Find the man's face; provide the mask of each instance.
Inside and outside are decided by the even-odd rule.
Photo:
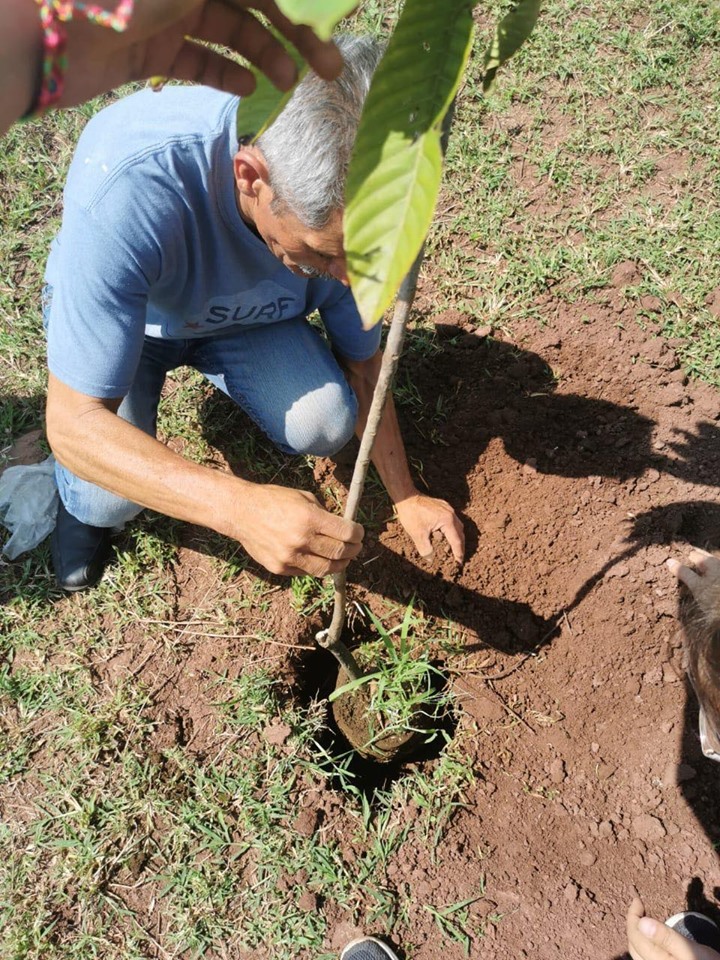
[[[288,210],[275,211],[272,203],[258,208],[255,223],[256,228],[271,251],[292,272],[298,275],[313,278],[334,279],[349,285],[343,240],[342,212],[338,211],[321,230],[313,230],[305,226]]]
[[[321,230],[314,230],[307,227],[290,211],[274,202],[267,167],[261,150],[255,146],[243,144],[239,146],[233,162],[238,207],[241,215],[257,232],[277,259],[299,277],[334,279],[349,287],[343,239],[342,211],[338,210]]]
[[[293,214],[284,208],[277,209],[272,200],[272,192],[266,184],[258,193],[256,201],[248,211],[241,202],[241,212],[245,215],[249,213],[255,228],[273,254],[294,274],[311,278],[334,279],[348,286],[347,267],[343,243],[342,211],[338,211],[322,229],[316,231],[307,227]]]

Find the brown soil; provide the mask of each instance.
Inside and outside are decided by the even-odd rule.
[[[405,415],[403,425],[408,451],[431,491],[446,498],[462,513],[468,538],[467,561],[459,570],[441,542],[431,563],[419,559],[396,521],[368,534],[362,560],[349,568],[350,594],[382,614],[387,599],[402,604],[414,593],[427,615],[455,621],[464,652],[445,661],[461,703],[458,732],[475,775],[436,850],[409,841],[388,864],[387,887],[410,899],[407,914],[392,936],[416,960],[460,960],[464,948],[443,936],[424,904],[451,904],[486,891],[470,908],[471,927],[486,920],[484,937],[473,939],[472,957],[612,960],[625,952],[624,912],[636,890],[652,915],[663,917],[688,905],[714,913],[720,816],[717,770],[699,751],[696,702],[685,681],[676,587],[663,561],[692,545],[720,547],[720,395],[712,388],[687,381],[671,344],[642,329],[622,291],[637,281],[635,264],[619,265],[605,303],[570,306],[547,299],[543,324],[528,320],[513,327],[513,340],[470,327],[461,315],[440,315],[436,329],[444,347],[436,357],[413,360],[412,379],[430,409],[437,395],[453,395],[452,410],[433,430]],[[275,578],[267,611],[250,614],[274,640],[265,647],[221,640],[192,643],[178,627],[173,663],[147,647],[140,631],[126,661],[99,665],[104,682],[132,668],[151,684],[157,709],[154,750],[173,745],[207,756],[214,729],[213,694],[202,681],[210,673],[238,673],[245,661],[273,662],[300,697],[307,669],[295,647],[309,644],[321,620],[305,621],[290,606],[286,582]],[[320,786],[295,825],[340,843],[349,862],[361,856],[341,792]],[[191,529],[177,568],[179,622],[220,591],[211,559],[196,549]],[[333,951],[356,932],[342,910],[312,893],[313,907],[325,911]],[[347,482],[352,450],[338,467],[320,460],[315,480]],[[291,731],[278,721],[265,730],[265,739],[282,744]],[[437,758],[413,767],[430,771]],[[127,904],[143,913],[142,899]]]
[[[432,435],[408,415],[403,423],[407,447],[432,492],[445,497],[462,512],[468,540],[467,561],[460,571],[441,542],[432,562],[420,561],[397,522],[366,538],[363,560],[350,568],[351,595],[381,612],[386,599],[404,604],[413,592],[428,615],[454,620],[462,637],[463,655],[447,662],[463,707],[458,727],[476,778],[436,850],[408,843],[388,866],[388,888],[410,895],[409,915],[392,933],[415,960],[460,959],[464,949],[443,936],[423,904],[450,904],[486,892],[469,910],[472,926],[486,919],[484,937],[473,940],[472,957],[562,959],[615,958],[625,951],[624,913],[636,890],[652,915],[663,917],[688,905],[711,912],[717,869],[714,844],[720,840],[717,770],[699,751],[696,702],[685,683],[676,586],[663,562],[691,545],[720,546],[720,509],[716,500],[720,467],[720,395],[712,388],[687,381],[671,344],[642,329],[622,291],[638,277],[634,263],[619,265],[605,304],[568,306],[548,299],[544,321],[515,325],[512,338],[482,335],[457,314],[437,317],[437,335],[445,342],[439,356],[413,361],[413,381],[429,406],[438,394],[454,396],[452,412]],[[237,651],[205,646],[192,653],[183,671],[185,688],[167,688],[168,735],[177,740],[177,716],[187,717],[183,742],[196,749],[209,713],[191,678],[201,673],[199,659],[211,657],[215,670],[237,662]],[[303,677],[302,661],[291,660],[290,646],[309,642],[317,625],[298,618],[285,590],[278,590],[265,620],[275,644],[252,655],[272,658],[299,692]],[[362,855],[353,845],[342,795],[328,787],[315,796],[311,823],[321,818],[324,837],[342,839],[348,859]],[[189,606],[209,590],[201,556],[187,548],[177,577],[186,575]],[[353,932],[341,910],[324,901],[334,950]],[[339,467],[320,461],[315,479],[347,481],[352,454]]]
[[[712,548],[720,543],[717,491],[720,462],[720,396],[711,388],[687,382],[671,345],[640,329],[621,292],[636,273],[634,264],[622,264],[606,306],[551,307],[544,328],[532,322],[514,327],[513,341],[479,337],[470,329],[440,356],[412,373],[428,398],[459,379],[455,407],[442,433],[447,447],[431,449],[409,436],[410,453],[423,461],[429,486],[463,509],[469,540],[469,559],[459,574],[448,559],[418,572],[400,531],[392,528],[379,539],[403,556],[372,570],[385,595],[402,596],[402,583],[413,583],[429,610],[444,611],[465,628],[466,649],[478,651],[457,684],[468,722],[477,725],[471,758],[480,777],[445,839],[436,866],[421,858],[396,865],[393,880],[414,886],[417,899],[449,903],[474,894],[484,877],[486,897],[476,908],[480,915],[502,914],[502,921],[472,948],[476,956],[560,958],[613,957],[624,953],[623,916],[636,889],[654,915],[662,916],[712,897],[718,871],[713,843],[719,838],[717,771],[698,749],[696,704],[684,680],[676,587],[663,563],[668,556],[682,554],[690,543]],[[420,959],[454,955],[428,921],[426,930],[412,930]],[[455,333],[453,317],[444,317],[437,328],[440,335]]]

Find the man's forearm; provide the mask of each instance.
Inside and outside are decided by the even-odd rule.
[[[174,453],[161,443],[120,418],[100,402],[92,400],[78,404],[78,395],[51,376],[49,384],[47,426],[50,443],[59,461],[78,476],[131,501],[176,518],[209,527],[237,539],[242,539],[243,518],[251,505],[253,485],[227,474],[195,464]]]
[[[412,480],[393,400],[392,395],[388,394],[385,409],[379,426],[372,453],[372,460],[392,501],[397,504],[418,492]],[[379,351],[372,359],[361,364],[345,364],[349,381],[355,392],[358,400],[358,416],[356,431],[359,438],[363,435],[381,363],[381,355]]]
[[[47,421],[48,437],[59,462],[81,478],[94,483],[126,499],[176,518],[205,526],[240,542],[253,558],[272,573],[295,576],[308,573],[317,577],[341,571],[360,550],[363,533],[362,526],[326,512],[312,494],[271,484],[256,484],[186,460],[116,415],[118,403],[100,400],[74,392],[51,375],[49,380]]]

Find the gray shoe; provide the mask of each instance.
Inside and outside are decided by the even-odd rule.
[[[720,952],[720,930],[714,921],[703,914],[695,912],[683,912],[675,915],[666,920],[665,924],[673,929],[687,939]]]
[[[391,948],[381,941],[373,937],[368,936],[357,939],[346,946],[341,953],[340,960],[399,960],[396,954]]]

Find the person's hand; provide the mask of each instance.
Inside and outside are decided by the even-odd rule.
[[[342,59],[334,44],[321,41],[308,27],[294,25],[281,14],[273,0],[135,0],[133,14],[127,29],[121,32],[91,24],[78,17],[67,25],[68,65],[60,106],[71,106],[129,81],[158,76],[194,81],[245,96],[253,91],[255,82],[250,71],[194,40],[222,45],[243,56],[260,70],[281,90],[289,90],[298,75],[295,64],[283,48],[249,8],[260,12],[293,44],[316,72],[325,79],[334,79],[341,71]],[[108,10],[115,5],[114,0],[104,0],[103,7]]]
[[[666,561],[668,567],[675,577],[682,582],[689,588],[702,612],[706,617],[716,620],[719,605],[718,600],[720,596],[720,559],[699,548],[694,548],[688,556],[685,565],[673,558]]]
[[[628,949],[633,960],[720,960],[720,954],[712,949],[690,941],[664,924],[645,916],[644,906],[640,898],[635,898],[629,907],[627,918]]]
[[[274,485],[263,485],[252,488],[251,524],[235,535],[249,554],[271,573],[292,576],[307,574],[318,577],[344,570],[350,561],[360,553],[364,532],[361,525],[327,512],[311,493]]]
[[[404,528],[413,541],[422,558],[429,558],[433,552],[431,533],[440,532],[445,537],[457,562],[461,565],[464,557],[465,541],[462,523],[451,506],[446,501],[418,493],[396,503],[397,514]]]

